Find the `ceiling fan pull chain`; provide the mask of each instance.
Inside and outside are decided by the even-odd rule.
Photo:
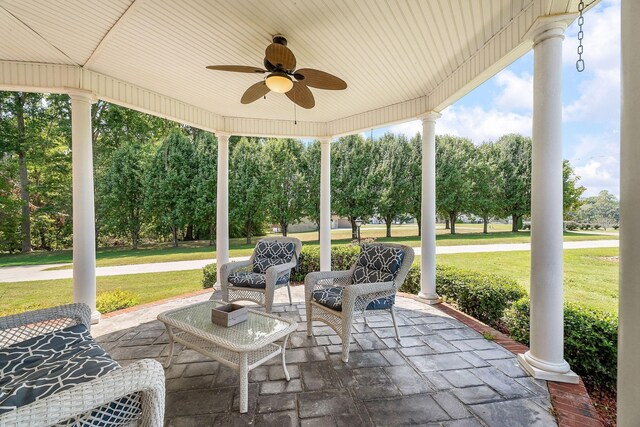
[[[581,0],[578,6],[579,16],[577,21],[579,28],[577,36],[579,43],[577,50],[578,55],[578,59],[576,62],[576,68],[578,72],[583,72],[585,69],[585,64],[582,58],[583,50],[583,46],[582,42],[584,35],[583,31],[584,19],[583,13],[585,5],[583,0]]]

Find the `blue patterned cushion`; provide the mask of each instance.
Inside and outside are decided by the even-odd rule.
[[[312,292],[312,299],[324,306],[337,311],[342,311],[342,296],[343,288],[339,287],[334,287],[330,288],[320,289]],[[372,310],[389,309],[395,303],[395,295],[390,296],[378,299],[372,301],[367,305],[366,310]]]
[[[286,264],[292,260],[295,252],[295,244],[291,242],[286,242],[270,241],[260,240],[256,246],[254,254],[253,271],[255,273],[265,274],[268,268],[275,265]]]
[[[119,368],[119,364],[112,359],[93,339],[84,325],[77,325],[40,336],[0,349],[0,414],[5,413],[38,400],[99,377]],[[125,397],[109,405],[109,410],[101,415],[115,421],[118,417],[118,405],[129,399],[140,401],[138,394]]]
[[[234,272],[229,274],[228,281],[231,284],[235,286],[262,289],[266,289],[266,275],[252,272]],[[288,283],[290,274],[288,271],[287,273],[279,277],[275,285],[280,285]]]
[[[404,257],[404,251],[398,248],[381,245],[363,245],[357,260],[352,279],[352,283],[356,284],[363,283],[375,283],[393,281],[398,273]]]

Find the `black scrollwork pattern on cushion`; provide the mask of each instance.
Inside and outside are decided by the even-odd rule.
[[[265,274],[268,268],[277,265],[286,264],[292,260],[295,252],[295,244],[292,242],[264,241],[258,241],[258,243],[255,248],[253,266],[253,272],[256,273]]]
[[[112,359],[93,339],[84,325],[77,325],[40,336],[0,349],[0,414],[10,411],[38,400],[99,377],[119,368],[119,364]]]
[[[262,289],[266,289],[266,275],[252,272],[234,272],[229,274],[228,281],[231,284],[235,286]],[[290,273],[288,272],[280,276],[276,282],[276,286],[285,284],[289,282]]]
[[[342,311],[342,296],[343,288],[339,287],[333,287],[329,288],[319,289],[312,292],[312,299],[326,307],[338,311]],[[395,295],[391,295],[386,297],[380,298],[372,301],[367,305],[366,310],[378,310],[391,308],[395,301]]]
[[[404,258],[404,251],[398,248],[381,245],[363,245],[361,252],[357,260],[352,279],[352,283],[356,284],[363,283],[375,283],[393,281],[397,274]]]

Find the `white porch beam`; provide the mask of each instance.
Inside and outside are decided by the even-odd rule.
[[[640,57],[637,53],[637,47],[640,42],[640,29],[634,21],[640,14],[640,2],[633,0],[624,0],[622,4],[621,18],[622,38],[622,55],[621,74],[622,80],[621,139],[620,220],[623,231],[620,236],[620,270],[618,358],[618,413],[617,420],[620,427],[636,426],[640,417],[640,371],[638,367],[638,356],[640,352],[640,256],[640,229],[635,218],[640,210],[640,175],[636,167],[640,162],[640,144],[637,137],[640,133],[640,77],[637,70],[640,66]]]
[[[564,360],[563,289],[563,194],[562,171],[563,167],[562,148],[562,43],[567,22],[549,21],[540,26],[532,33],[534,44],[534,91],[532,157],[531,270],[530,300],[530,350],[519,357],[522,365],[534,378],[573,383],[578,383],[579,377],[571,371],[568,363]]]
[[[96,280],[95,271],[96,267],[95,234],[94,192],[92,139],[91,106],[95,99],[91,93],[76,92],[70,94],[72,114],[72,147],[73,207],[73,280],[74,302],[87,304],[90,308],[92,313],[91,317],[92,323],[98,323],[101,314],[96,310]]]
[[[421,230],[421,289],[418,296],[429,304],[439,304],[442,300],[436,292],[436,188],[435,180],[436,176],[435,123],[440,116],[438,112],[429,112],[421,117],[423,126],[422,137],[422,165]]]
[[[320,271],[331,271],[331,174],[331,138],[320,138],[321,152],[320,196]]]
[[[216,132],[218,144],[217,161],[217,194],[216,217],[216,254],[217,276],[217,283],[220,284],[221,270],[221,266],[229,261],[229,174],[228,170],[229,164],[229,149],[228,145],[230,134],[222,132]]]

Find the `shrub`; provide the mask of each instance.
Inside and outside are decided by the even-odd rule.
[[[138,296],[130,292],[118,288],[113,290],[102,292],[96,296],[96,309],[101,313],[108,313],[117,310],[126,308],[137,305],[140,303]]]
[[[614,230],[618,230],[619,229],[619,225],[615,225],[613,226]]]
[[[320,271],[320,251],[318,246],[303,246],[299,259],[298,268],[293,271],[290,279],[295,282],[302,282],[307,274],[316,271]],[[331,250],[331,263],[333,271],[348,270],[355,262],[360,252],[360,247],[356,245],[343,245],[339,246],[333,246]]]
[[[448,266],[437,266],[436,275],[436,288],[440,295],[454,302],[460,310],[481,321],[494,326],[499,326],[505,310],[514,302],[527,295],[525,289],[516,281],[506,277],[463,270]]]
[[[617,350],[618,322],[616,317],[608,313],[591,308],[571,303],[566,303],[564,309],[564,336],[565,358],[575,372],[579,374],[587,384],[615,391],[617,375]],[[515,302],[505,313],[504,324],[512,338],[529,346],[529,328],[530,318],[528,297]]]
[[[580,228],[580,224],[579,224],[574,221],[566,221],[565,224],[566,229],[570,231],[574,231]]]
[[[208,288],[213,288],[217,280],[217,268],[215,263],[204,266],[203,271],[202,287],[205,289]]]

